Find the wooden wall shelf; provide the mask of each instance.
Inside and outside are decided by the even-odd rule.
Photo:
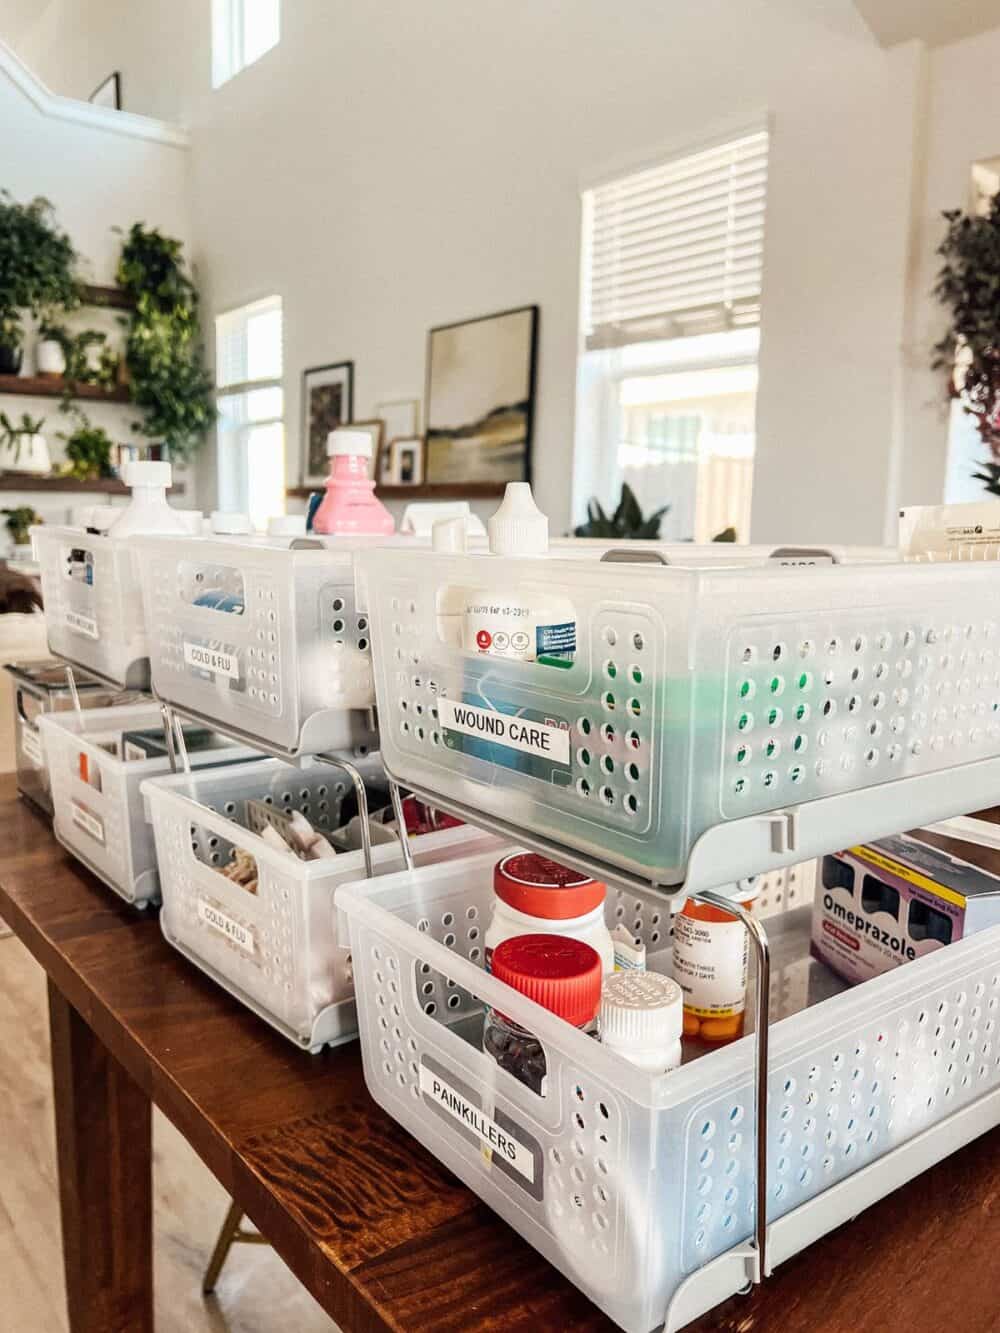
[[[81,289],[83,303],[90,306],[129,311],[135,309],[135,303],[132,297],[119,287],[88,284],[84,284]]]
[[[8,472],[0,475],[0,492],[48,492],[97,493],[113,495],[130,495],[130,489],[118,478],[108,478],[89,481],[66,476],[33,476],[28,474]],[[170,489],[170,494],[178,496],[185,494],[185,483],[175,483]]]
[[[380,499],[420,501],[448,500],[452,499],[477,500],[500,499],[504,495],[505,483],[476,483],[426,484],[418,485],[381,485],[376,488],[376,494]],[[289,488],[286,493],[289,497],[304,498],[323,487],[318,486],[301,486]]]
[[[64,377],[51,375],[39,376],[0,375],[0,395],[7,394],[37,397],[61,398],[66,394],[66,382]],[[79,383],[70,396],[74,399],[121,404],[128,404],[132,402],[128,388],[118,386],[108,390],[98,385]]]

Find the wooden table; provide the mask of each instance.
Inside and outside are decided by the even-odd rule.
[[[366,1092],[357,1044],[316,1057],[301,1054],[205,979],[164,943],[154,915],[136,915],[67,856],[39,817],[14,798],[12,779],[0,777],[0,911],[48,974],[65,1267],[72,1333],[139,1333],[152,1328],[150,1103],[166,1114],[317,1300],[347,1330],[411,1330],[415,1333],[609,1331],[615,1326],[375,1105]],[[785,1333],[959,1329],[966,1333],[1000,1329],[996,1258],[1000,1240],[1000,1130],[967,1147],[784,1266],[750,1297],[735,1298],[690,1327],[697,1330],[781,1330]]]

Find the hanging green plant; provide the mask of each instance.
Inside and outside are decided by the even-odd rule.
[[[25,204],[17,203],[7,190],[0,190],[0,346],[11,355],[19,352],[24,336],[23,317],[26,312],[40,318],[55,309],[72,309],[80,304],[80,291],[75,272],[77,257],[68,235],[59,229],[52,204],[41,196]]]
[[[133,424],[133,429],[167,445],[173,458],[188,459],[199,449],[215,420],[211,379],[205,367],[196,287],[184,268],[181,242],[136,222],[124,241],[117,273],[118,284],[135,300],[135,314],[123,322],[127,330],[125,356],[132,401],[145,412],[143,420]]]
[[[949,312],[950,324],[947,331],[933,348],[932,368],[946,372],[948,396],[958,398],[964,410],[974,418],[981,438],[995,456],[1000,457],[1000,196],[995,196],[986,216],[968,215],[957,209],[945,212],[946,234],[937,252],[946,260],[938,275],[933,292]]]

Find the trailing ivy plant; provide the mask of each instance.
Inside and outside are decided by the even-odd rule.
[[[79,384],[91,384],[109,390],[113,388],[118,376],[120,360],[108,344],[105,332],[89,329],[74,334],[61,325],[46,321],[39,327],[40,338],[52,340],[60,346],[65,362],[62,410],[69,411]],[[96,363],[91,355],[91,349],[99,349]]]
[[[1000,459],[1000,195],[994,197],[986,216],[968,215],[957,209],[945,212],[946,234],[937,252],[945,261],[937,277],[934,292],[949,312],[950,323],[946,334],[934,345],[932,367],[946,372],[949,396],[958,398],[964,410],[975,419],[980,436],[992,454]]]
[[[63,469],[65,474],[81,480],[94,480],[112,476],[112,452],[115,444],[105,430],[92,424],[83,411],[74,407],[69,410],[77,424],[69,434],[59,431],[59,436],[65,443],[66,464]]]
[[[17,203],[8,191],[0,189],[0,344],[11,349],[20,348],[23,338],[23,318],[25,311],[39,318],[56,309],[72,309],[80,304],[80,289],[75,273],[77,257],[69,236],[58,227],[52,204],[40,196],[25,204]]]
[[[125,237],[117,272],[118,283],[135,301],[135,314],[123,323],[127,329],[125,359],[133,402],[144,411],[144,419],[133,424],[133,429],[166,444],[174,458],[190,458],[202,444],[215,419],[211,379],[205,367],[197,291],[184,266],[181,242],[136,222]]]

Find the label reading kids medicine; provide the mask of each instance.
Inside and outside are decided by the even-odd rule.
[[[97,817],[93,815],[73,800],[71,804],[71,821],[78,826],[103,845],[105,842],[105,838],[103,822]]]
[[[29,726],[23,726],[21,741],[21,747],[24,754],[34,765],[41,766],[43,761],[40,738]]]
[[[239,664],[235,653],[208,647],[204,645],[184,641],[184,656],[186,664],[235,681],[239,678]]]
[[[486,1147],[532,1184],[535,1179],[535,1160],[532,1151],[459,1093],[432,1070],[422,1064],[420,1070],[420,1089],[423,1094],[465,1128],[475,1134]]]
[[[674,945],[673,974],[683,992],[685,1007],[698,1017],[728,1017],[744,1012],[749,956],[748,934],[742,922],[704,922],[679,913],[674,917]]]
[[[215,906],[203,899],[199,899],[197,909],[199,920],[220,933],[233,942],[245,952],[252,955],[256,949],[254,937],[251,931],[222,912]]]
[[[96,640],[100,637],[96,620],[68,609],[65,613],[65,622],[67,627],[84,636]]]
[[[438,701],[439,718],[443,729],[469,736],[487,738],[495,744],[538,757],[547,758],[564,765],[570,762],[570,740],[568,731],[545,723],[508,715],[478,706],[442,697]]]

